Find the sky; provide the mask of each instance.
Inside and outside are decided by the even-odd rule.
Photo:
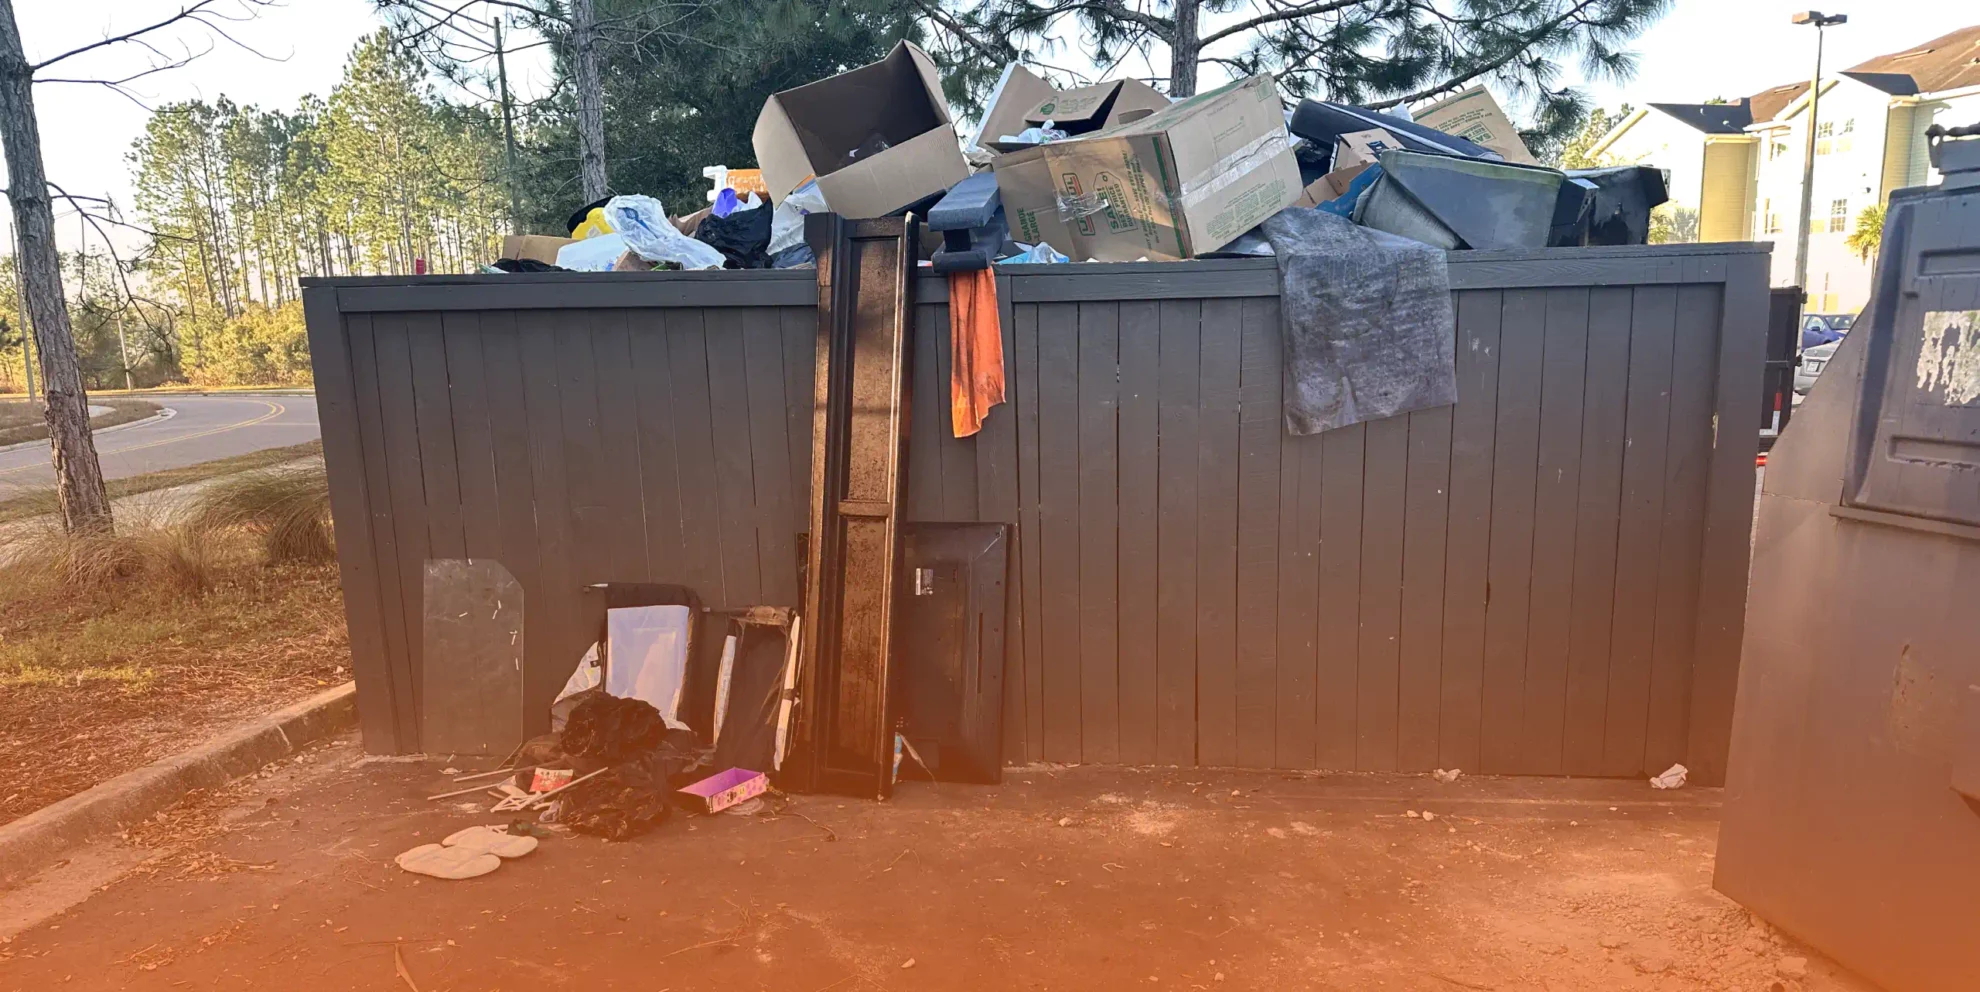
[[[1776,0],[1674,0],[1670,13],[1631,46],[1639,57],[1637,74],[1629,83],[1596,82],[1586,87],[1597,105],[1735,98],[1811,74],[1816,31],[1790,24],[1790,14],[1805,7]],[[359,38],[379,25],[370,0],[287,0],[250,21],[229,26],[229,33],[262,54],[256,55],[190,27],[157,43],[170,56],[214,46],[212,51],[183,68],[139,80],[132,86],[147,104],[221,95],[271,108],[290,108],[305,94],[325,95],[339,79],[346,56]],[[35,86],[47,172],[52,180],[76,195],[110,196],[130,216],[133,179],[125,157],[148,117],[145,108],[103,87],[48,83]],[[1904,49],[1979,20],[1980,9],[1960,0],[1842,0],[1823,4],[1823,12],[1848,14],[1850,23],[1828,30],[1826,65],[1838,68]],[[14,7],[31,62],[162,19],[180,8],[184,0],[16,0]],[[67,61],[47,75],[103,78],[142,69],[148,54],[127,45],[104,49]],[[520,91],[533,92],[547,82],[548,60],[524,60],[510,69]],[[57,228],[63,250],[73,250],[83,234],[71,210]],[[11,231],[0,217],[0,250],[11,249]],[[136,237],[125,233],[119,241],[133,247]]]

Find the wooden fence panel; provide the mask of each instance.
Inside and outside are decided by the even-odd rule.
[[[1217,262],[999,271],[1008,397],[973,438],[952,436],[946,283],[926,277],[917,284],[906,516],[915,521],[998,521],[1015,525],[1006,636],[1006,760],[1418,771],[1440,766],[1517,773],[1638,775],[1724,745],[1730,612],[1705,563],[1744,560],[1718,544],[1746,534],[1733,492],[1745,457],[1712,422],[1756,371],[1721,367],[1759,354],[1754,302],[1765,259],[1744,245],[1452,256],[1459,404],[1303,438],[1284,433],[1276,272],[1267,263]],[[717,607],[798,602],[798,542],[807,519],[817,314],[802,280],[788,273],[633,277],[312,281],[306,296],[367,746],[380,751],[418,747],[420,577],[427,558],[498,557],[526,589],[526,707],[542,713],[595,631],[581,629],[581,588],[597,581],[680,582]],[[590,288],[581,310],[550,299],[564,281]]]

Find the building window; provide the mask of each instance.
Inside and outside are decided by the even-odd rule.
[[[1829,230],[1834,233],[1841,233],[1847,231],[1848,217],[1848,203],[1846,199],[1834,199],[1830,207]]]
[[[1763,200],[1763,219],[1764,233],[1771,234],[1777,234],[1781,232],[1781,223],[1779,214],[1772,210],[1771,199]]]
[[[1854,118],[1849,118],[1844,121],[1842,128],[1842,133],[1847,134],[1853,133],[1855,124]]]
[[[1832,137],[1834,132],[1834,121],[1823,121],[1818,125],[1817,132],[1817,138],[1825,138]]]
[[[1788,147],[1786,142],[1778,142],[1771,143],[1769,150],[1769,160],[1776,159],[1786,154]]]

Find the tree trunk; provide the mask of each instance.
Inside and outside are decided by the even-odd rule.
[[[587,204],[602,198],[608,193],[603,114],[603,95],[596,53],[597,38],[592,0],[571,0],[572,38],[574,57],[582,198]]]
[[[1171,62],[1169,96],[1178,98],[1196,95],[1199,61],[1201,50],[1199,26],[1199,10],[1201,0],[1174,0],[1174,35],[1170,42]]]
[[[20,240],[25,309],[30,310],[43,379],[45,406],[64,525],[69,533],[109,531],[113,526],[111,508],[90,429],[87,405],[60,276],[52,214],[32,96],[32,72],[25,56],[11,0],[0,0],[0,139],[4,146],[13,218]]]

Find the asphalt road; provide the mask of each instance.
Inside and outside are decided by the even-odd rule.
[[[164,396],[151,400],[177,412],[170,419],[115,430],[97,437],[97,450],[106,479],[123,478],[278,447],[303,443],[319,437],[316,402],[311,395],[229,395],[223,396]],[[39,443],[0,453],[0,499],[55,484],[47,444]]]

